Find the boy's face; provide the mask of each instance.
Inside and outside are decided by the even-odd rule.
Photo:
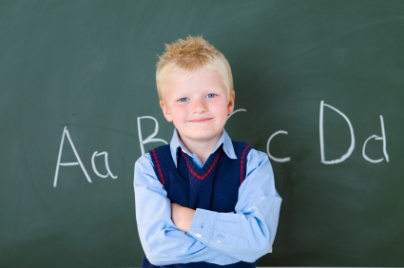
[[[203,68],[192,74],[179,71],[175,71],[167,78],[164,90],[164,101],[160,101],[160,105],[167,121],[172,122],[177,129],[184,144],[195,144],[195,142],[211,143],[214,147],[222,132],[228,116],[233,112],[235,95],[233,91],[230,97],[221,77],[218,72],[207,68]]]

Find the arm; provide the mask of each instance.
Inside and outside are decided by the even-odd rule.
[[[177,228],[184,232],[189,232],[190,230],[191,225],[195,212],[195,210],[190,208],[185,207],[175,203],[171,203],[171,217],[174,224]]]
[[[178,229],[173,223],[171,219],[171,204],[164,187],[156,177],[149,154],[145,154],[136,162],[135,167],[134,183],[136,207],[136,215],[139,234],[142,246],[149,261],[155,265],[162,265],[180,263],[198,262],[203,261],[223,265],[238,262],[239,258],[233,258],[209,248],[201,242],[197,240],[190,235]]]
[[[275,188],[273,173],[268,157],[265,153],[252,149],[247,156],[247,172],[246,178],[239,188],[239,198],[235,208],[236,213],[219,213],[201,209],[196,209],[189,232],[193,237],[207,246],[224,254],[241,259],[242,261],[253,262],[263,255],[271,251],[277,228],[281,203],[281,199]]]

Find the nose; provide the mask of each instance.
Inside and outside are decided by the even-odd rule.
[[[191,108],[193,113],[202,113],[207,111],[207,107],[206,103],[204,99],[194,99],[192,102],[192,108]]]

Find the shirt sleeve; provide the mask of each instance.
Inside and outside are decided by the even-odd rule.
[[[208,247],[203,243],[197,240],[189,234],[178,229],[171,220],[171,205],[170,201],[167,197],[167,193],[164,187],[157,178],[153,168],[153,164],[149,154],[145,154],[135,163],[134,180],[134,185],[137,223],[140,238],[143,249],[149,261],[155,265],[164,265],[180,263],[199,262],[203,261],[220,265],[232,264],[240,261],[238,258],[229,256]]]
[[[197,209],[192,222],[189,234],[190,234],[205,245],[224,254],[235,257],[247,262],[253,262],[263,255],[272,252],[272,246],[275,236],[278,224],[281,203],[282,199],[278,194],[276,190],[272,168],[267,155],[252,148],[247,156],[246,178],[240,186],[238,200],[235,209],[235,213],[220,213],[201,209]]]

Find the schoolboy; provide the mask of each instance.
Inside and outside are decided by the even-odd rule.
[[[235,96],[230,66],[222,54],[201,37],[189,37],[166,46],[166,53],[161,56],[157,66],[156,79],[161,108],[166,119],[174,124],[175,130],[170,144],[156,148],[144,155],[136,162],[134,184],[138,230],[145,256],[141,267],[216,267],[223,265],[230,267],[255,267],[257,258],[271,251],[277,228],[281,199],[275,189],[273,174],[267,155],[252,148],[245,143],[231,141],[224,128],[228,116],[233,112]]]

